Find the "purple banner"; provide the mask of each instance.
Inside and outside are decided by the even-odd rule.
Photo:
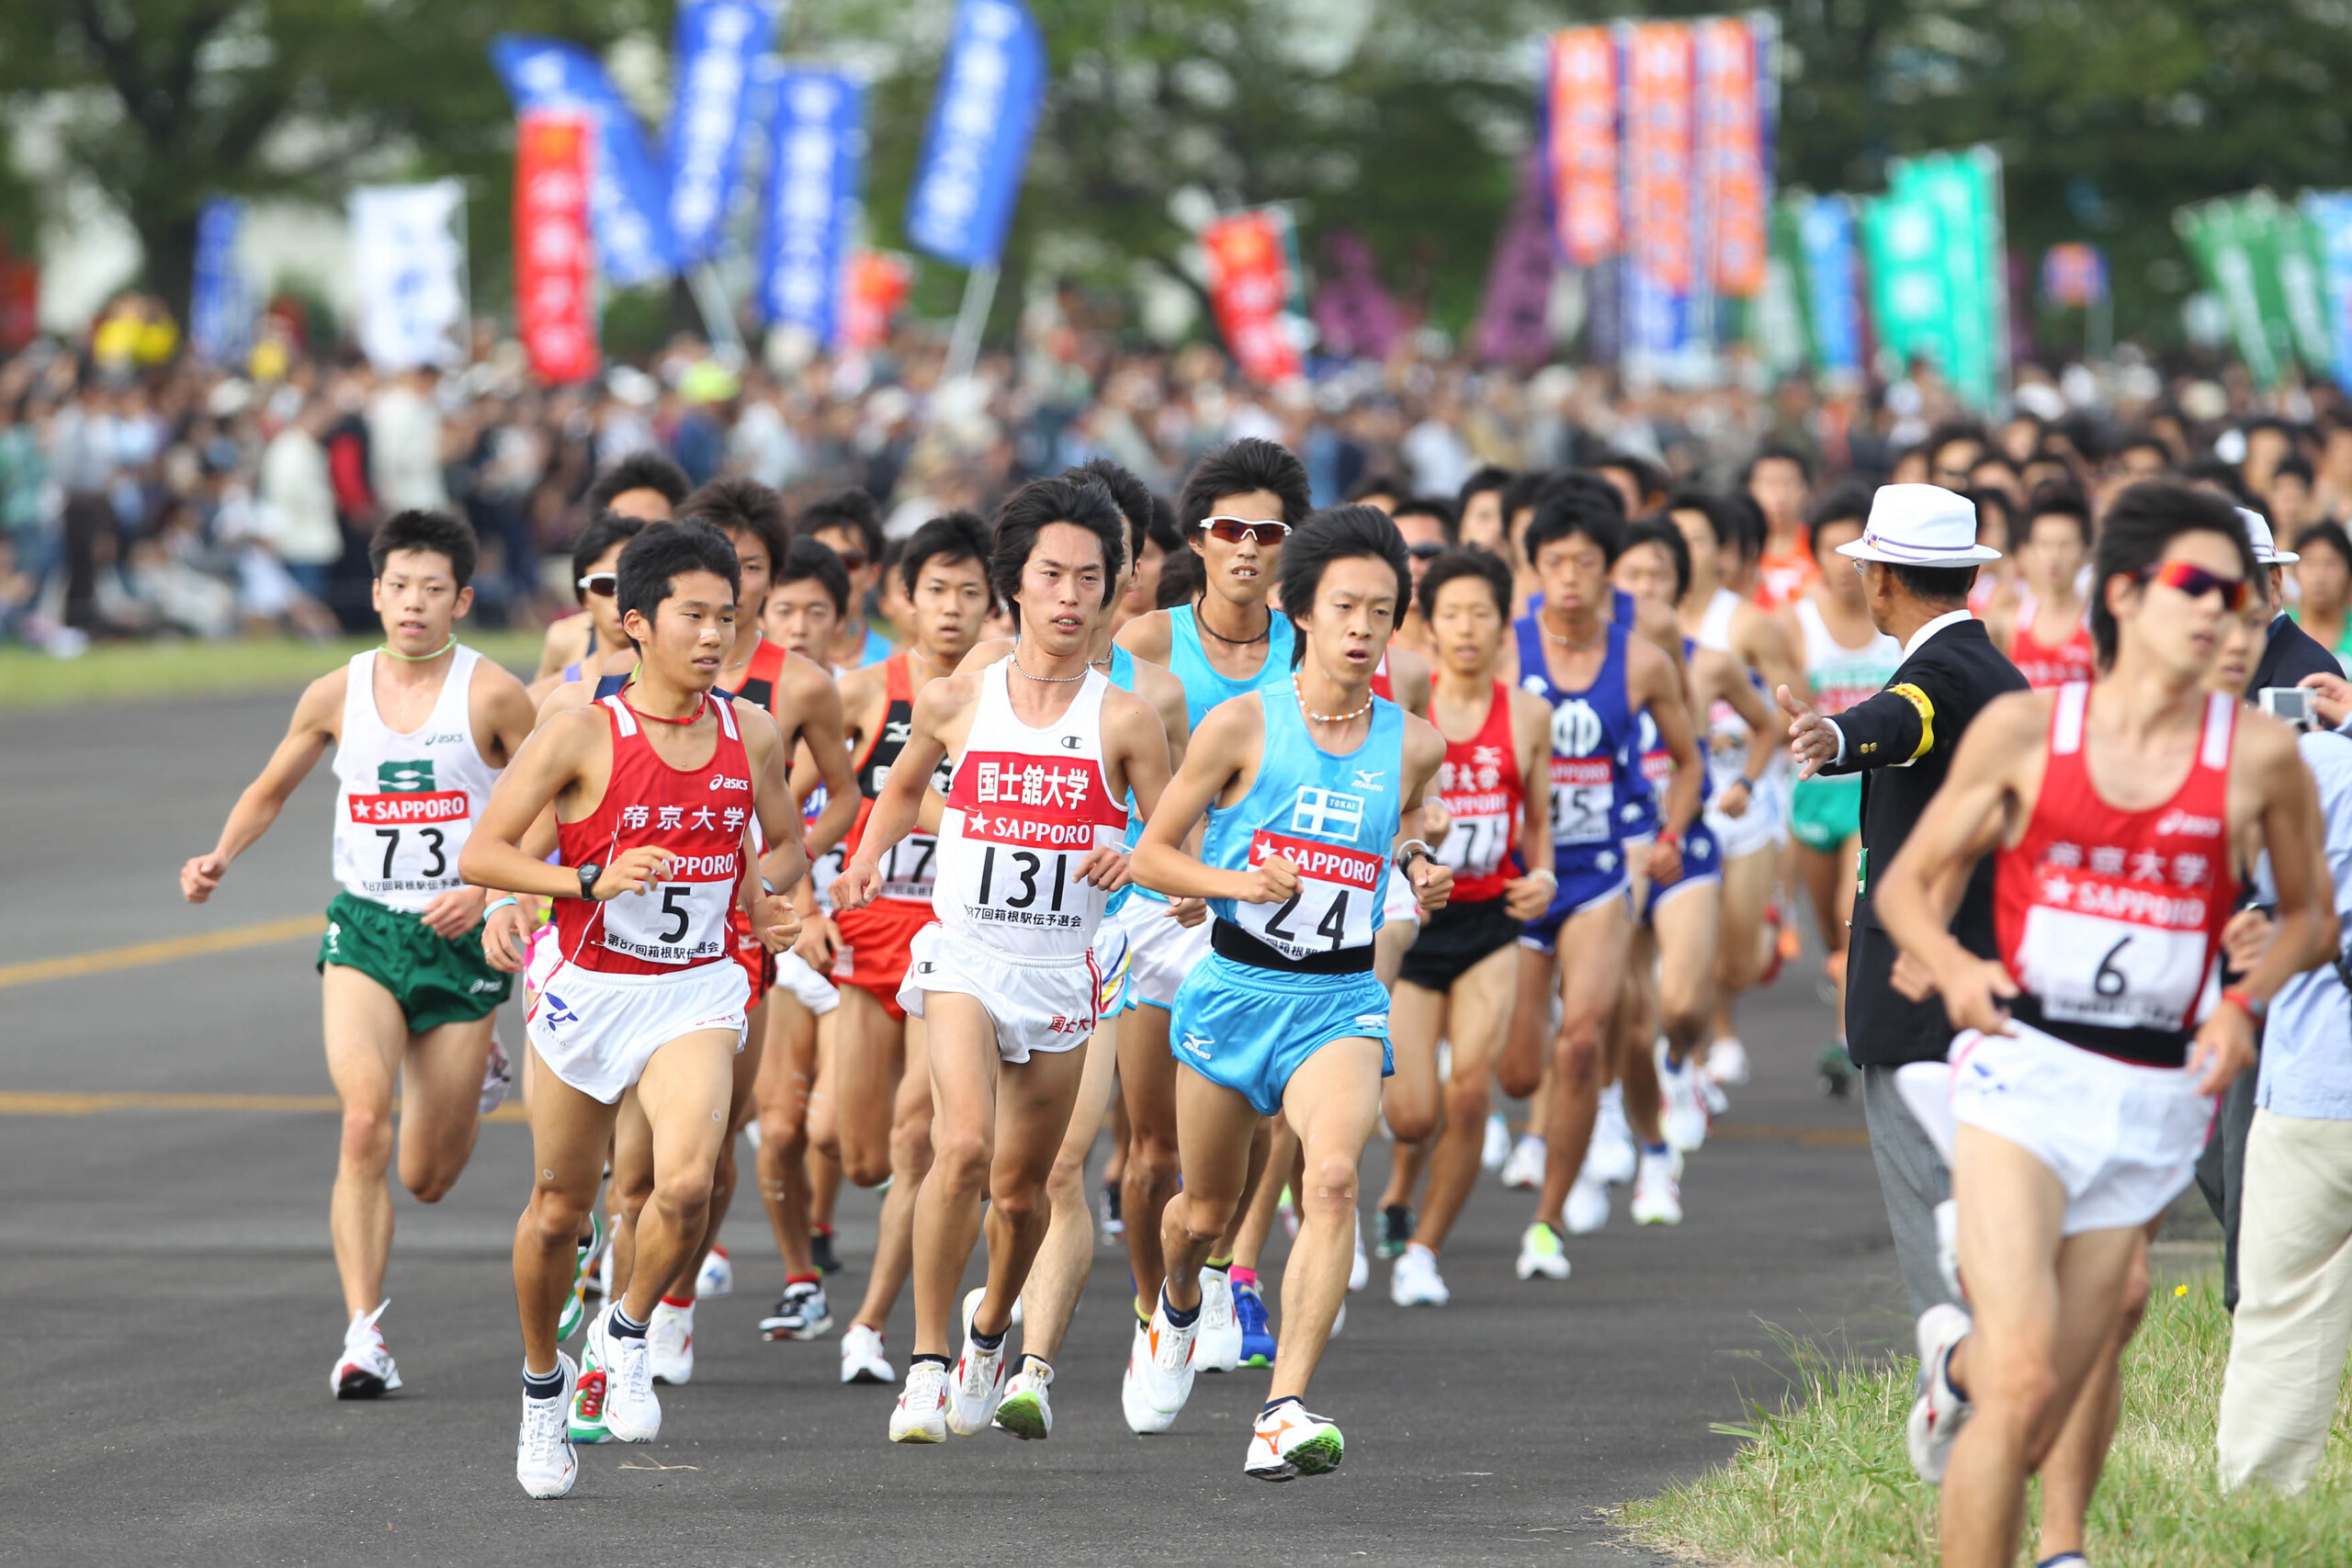
[[[1519,193],[1496,244],[1474,341],[1476,355],[1482,361],[1533,366],[1549,357],[1548,308],[1555,266],[1554,246],[1540,155],[1531,153],[1522,166]]]
[[[1317,288],[1312,312],[1323,352],[1339,357],[1385,360],[1403,330],[1395,302],[1378,278],[1375,261],[1363,238],[1350,230],[1333,232],[1325,243],[1326,280]]]

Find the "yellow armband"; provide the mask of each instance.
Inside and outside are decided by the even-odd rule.
[[[1921,720],[1921,736],[1908,761],[1915,761],[1925,754],[1933,745],[1935,711],[1931,701],[1920,687],[1909,683],[1903,683],[1887,688],[1891,693],[1902,696],[1917,709]]]

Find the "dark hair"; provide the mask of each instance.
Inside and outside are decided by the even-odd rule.
[[[812,537],[820,530],[835,529],[850,531],[860,538],[869,561],[881,561],[886,545],[878,507],[874,498],[862,489],[850,488],[818,498],[804,508],[792,525],[796,537]]]
[[[368,553],[372,576],[381,578],[389,555],[400,551],[435,552],[447,558],[458,588],[468,587],[478,558],[479,547],[475,531],[465,520],[446,512],[413,509],[396,513],[379,526],[370,540]]]
[[[1499,503],[1503,512],[1506,536],[1510,533],[1511,520],[1520,511],[1532,508],[1548,487],[1566,475],[1567,470],[1553,468],[1531,468],[1520,472],[1503,486]]]
[[[1107,457],[1098,457],[1063,471],[1061,478],[1077,483],[1093,483],[1107,493],[1125,520],[1124,562],[1130,567],[1139,560],[1153,521],[1156,499],[1142,480],[1129,469]],[[1113,560],[1110,570],[1114,578],[1121,569],[1120,561]],[[1004,512],[999,511],[999,532],[1002,530]]]
[[[1372,558],[1387,563],[1396,574],[1398,618],[1411,596],[1409,558],[1400,534],[1386,513],[1367,504],[1345,503],[1314,512],[1286,541],[1280,558],[1277,581],[1281,603],[1295,629],[1303,630],[1303,617],[1310,613],[1327,568],[1337,560]],[[1306,638],[1302,636],[1294,637],[1292,667],[1297,669],[1304,658]]]
[[[2343,525],[2333,520],[2324,520],[2307,526],[2295,537],[2294,549],[2299,553],[2307,553],[2307,547],[2314,543],[2323,545],[2335,551],[2347,567],[2352,567],[2352,534],[2348,534]]]
[[[837,552],[815,539],[795,539],[775,568],[771,589],[803,581],[817,581],[834,602],[838,616],[844,620],[849,618],[851,588],[848,573]]]
[[[1736,556],[1744,548],[1747,518],[1729,505],[1727,498],[1696,488],[1686,487],[1672,493],[1658,511],[1668,514],[1681,511],[1696,512],[1704,517],[1719,551],[1727,551]]]
[[[1996,488],[1986,488],[1967,492],[1966,497],[1976,517],[1977,536],[1982,539],[1984,525],[1984,519],[1988,510],[1998,513],[2001,519],[2002,545],[2013,548],[2018,510],[2007,492]]]
[[[2046,515],[2064,515],[2074,521],[2086,548],[2093,544],[2095,536],[2088,501],[2079,490],[2068,485],[2047,483],[2036,488],[2024,510],[2024,536],[2030,540],[2034,522]]]
[[[1973,421],[1955,420],[1942,423],[1933,427],[1917,449],[1925,454],[1932,474],[1936,458],[1944,447],[1960,441],[1969,441],[1988,453],[1996,448],[1984,426]]]
[[[1964,604],[1973,589],[1978,573],[1976,565],[1935,568],[1906,564],[1881,563],[1887,565],[1896,583],[1914,597],[1927,603],[1957,605]]]
[[[1368,502],[1370,498],[1376,495],[1388,497],[1393,501],[1401,501],[1408,493],[1403,484],[1394,475],[1374,472],[1361,479],[1345,499],[1351,502]]]
[[[2315,482],[2315,473],[2312,464],[2298,453],[2290,452],[2277,463],[2272,471],[2273,479],[2290,475],[2300,478],[2307,486]]]
[[[1679,605],[1689,593],[1691,575],[1691,563],[1687,541],[1669,519],[1662,515],[1654,514],[1630,525],[1626,532],[1624,547],[1627,551],[1638,545],[1656,544],[1666,551],[1671,560],[1675,580],[1674,603]]]
[[[1597,474],[1600,470],[1612,468],[1621,469],[1634,477],[1641,502],[1646,504],[1651,497],[1665,493],[1669,487],[1670,478],[1662,467],[1645,458],[1623,450],[1607,450],[1582,466]]]
[[[1151,498],[1152,504],[1148,536],[1150,542],[1158,544],[1165,555],[1171,557],[1184,552],[1183,532],[1178,525],[1176,512],[1171,502],[1155,492]],[[1141,552],[1138,547],[1137,555],[1139,560]]]
[[[603,512],[594,518],[574,544],[571,553],[573,591],[576,602],[585,604],[585,592],[577,585],[597,559],[617,544],[624,545],[648,526],[645,521],[627,514]]]
[[[1459,579],[1475,578],[1484,582],[1493,594],[1499,616],[1509,622],[1514,588],[1510,568],[1489,550],[1474,547],[1453,547],[1434,558],[1426,568],[1417,592],[1419,609],[1425,618],[1433,616],[1438,592],[1446,584]]]
[[[2114,577],[2124,576],[2138,584],[2143,573],[2158,564],[2173,539],[2194,531],[2221,535],[2234,544],[2246,582],[2258,588],[2264,578],[2242,519],[2228,501],[2177,480],[2143,480],[2125,488],[2107,508],[2095,554],[2090,624],[2098,666],[2110,667],[2118,646],[2119,626],[2107,603],[2106,587]]]
[[[1189,549],[1176,549],[1168,555],[1159,581],[1155,608],[1163,610],[1190,604],[1201,596],[1205,585],[1205,564],[1198,553]]]
[[[1753,479],[1757,468],[1766,461],[1786,461],[1795,464],[1806,483],[1810,485],[1814,477],[1813,464],[1809,457],[1792,446],[1778,442],[1769,442],[1759,447],[1742,468],[1739,478],[1739,489],[1746,490]]]
[[[707,520],[725,533],[750,533],[765,547],[772,571],[783,559],[790,541],[780,492],[747,476],[713,479],[691,491],[679,507],[681,518]]]
[[[923,567],[936,558],[951,564],[969,560],[980,563],[985,572],[992,551],[991,533],[983,519],[968,510],[956,510],[925,522],[907,541],[895,566],[909,594],[912,595]]]
[[[586,493],[586,504],[593,514],[610,511],[612,502],[623,493],[637,490],[650,490],[662,494],[674,511],[692,488],[689,477],[679,464],[657,450],[638,450],[620,459],[595,479]]]
[[[2173,464],[2172,451],[2165,442],[2152,430],[2143,426],[2132,429],[2120,435],[2109,448],[2107,457],[2119,460],[2126,452],[2144,448],[2157,452],[2167,468]]]
[[[1297,528],[1312,510],[1311,487],[1303,463],[1284,447],[1261,438],[1244,437],[1202,457],[1187,478],[1176,507],[1182,534],[1189,540],[1221,497],[1257,491],[1272,493],[1281,501],[1283,521]]]
[[[732,545],[716,526],[697,519],[643,530],[625,547],[617,565],[617,611],[623,617],[635,609],[650,624],[656,620],[659,604],[672,596],[676,577],[695,571],[709,571],[725,579],[737,595],[741,592],[741,568]]]
[[[1450,547],[1459,543],[1459,527],[1458,515],[1452,502],[1438,496],[1423,496],[1401,499],[1391,512],[1392,519],[1408,516],[1427,516],[1434,519],[1439,525],[1444,542]]]
[[[1555,472],[1537,497],[1537,504],[1555,495],[1579,497],[1616,514],[1621,521],[1631,520],[1623,493],[1598,472],[1588,469],[1570,469]]]
[[[2256,500],[2246,487],[2237,466],[2217,457],[2209,456],[2189,461],[2179,469],[2179,477],[2184,483],[2210,485],[2225,492],[2236,505],[2256,507]]]
[[[1457,512],[1466,512],[1474,497],[1487,491],[1507,491],[1514,478],[1512,470],[1488,464],[1476,470],[1464,481],[1455,497]]]
[[[1595,498],[1566,485],[1548,490],[1537,502],[1534,515],[1524,536],[1522,548],[1531,566],[1544,546],[1580,534],[1590,539],[1601,551],[1605,566],[1612,566],[1625,548],[1627,525],[1621,511],[1598,504]]]
[[[1808,530],[1815,530],[1831,524],[1851,521],[1862,524],[1866,530],[1873,493],[1869,486],[1855,480],[1846,480],[1833,486],[1816,499],[1807,510],[1805,519]],[[1814,553],[1819,555],[1817,544]]]
[[[1110,491],[1091,479],[1080,483],[1067,475],[1034,480],[1015,491],[999,508],[988,573],[995,599],[1010,608],[1017,628],[1020,613],[1016,595],[1037,539],[1045,527],[1061,522],[1091,533],[1097,539],[1104,570],[1097,609],[1112,596],[1128,526]]]

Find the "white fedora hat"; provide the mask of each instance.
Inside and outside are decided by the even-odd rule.
[[[2241,507],[2235,509],[2247,532],[2256,560],[2264,567],[2291,564],[2301,559],[2297,552],[2277,550],[2273,534],[2267,521],[2259,513],[2248,508]]]
[[[1999,558],[2001,552],[1977,543],[1975,508],[1964,496],[1940,487],[1925,484],[1888,484],[1875,491],[1863,535],[1859,540],[1837,547],[1838,552],[1854,559],[1936,568],[1970,566]]]

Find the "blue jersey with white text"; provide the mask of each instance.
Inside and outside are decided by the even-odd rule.
[[[1535,614],[1516,622],[1521,687],[1552,704],[1550,801],[1556,871],[1577,869],[1597,850],[1614,851],[1624,836],[1618,814],[1621,761],[1638,738],[1638,727],[1629,701],[1626,674],[1629,631],[1613,619],[1604,625],[1605,654],[1592,684],[1579,691],[1555,685],[1545,657],[1545,635]]]

